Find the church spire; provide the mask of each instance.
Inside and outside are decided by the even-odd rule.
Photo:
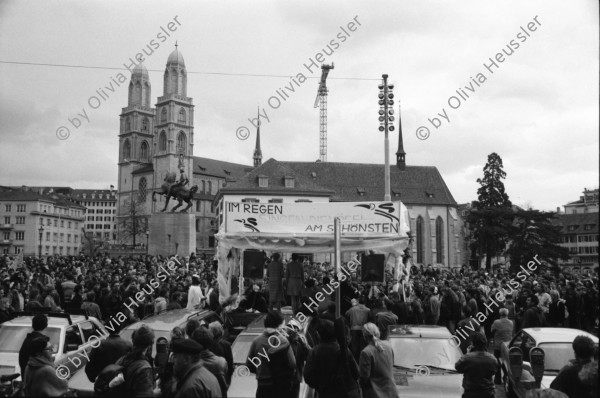
[[[406,165],[405,158],[406,152],[404,151],[403,142],[402,128],[401,121],[401,113],[400,104],[399,107],[398,118],[399,122],[398,131],[399,136],[398,143],[398,148],[396,153],[397,165],[398,169],[403,170],[405,170]]]
[[[262,152],[260,146],[260,113],[258,116],[258,123],[257,130],[256,143],[254,152],[253,157],[254,163],[254,167],[259,167],[262,163]]]

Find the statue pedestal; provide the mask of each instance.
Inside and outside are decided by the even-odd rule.
[[[169,256],[175,254],[182,256],[189,256],[192,252],[196,253],[196,241],[195,218],[194,214],[184,213],[155,213],[150,217],[149,228],[149,255],[156,255]]]

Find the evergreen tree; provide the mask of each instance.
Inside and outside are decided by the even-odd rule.
[[[551,264],[553,269],[557,269],[557,259],[568,259],[569,255],[568,249],[558,245],[561,237],[561,225],[553,225],[552,221],[557,214],[553,212],[542,212],[537,210],[530,209],[526,210],[516,210],[515,217],[510,233],[511,242],[507,252],[511,259],[511,269],[518,269],[520,265],[524,265],[537,255],[538,260],[543,260]]]
[[[471,211],[467,220],[473,231],[473,240],[471,244],[472,252],[479,256],[483,254],[486,256],[486,268],[490,271],[492,258],[504,250],[508,241],[510,229],[514,215],[512,209],[512,204],[506,192],[502,180],[506,178],[506,174],[503,168],[502,160],[498,154],[493,153],[488,156],[488,160],[483,170],[484,174],[483,178],[476,181],[481,185],[478,189],[478,200],[472,203],[473,210]]]

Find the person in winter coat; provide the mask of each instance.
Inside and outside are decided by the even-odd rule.
[[[132,343],[121,338],[118,333],[118,329],[114,328],[112,331],[109,327],[108,330],[111,334],[106,339],[102,341],[98,347],[92,349],[89,354],[89,360],[85,368],[85,372],[88,378],[92,382],[94,382],[96,378],[105,367],[116,362],[120,358],[132,350]]]
[[[68,384],[67,380],[58,377],[54,364],[53,355],[53,347],[47,336],[40,336],[33,339],[29,344],[31,355],[28,361],[24,376],[24,390],[25,396],[32,397],[59,397],[66,393],[68,389]]]
[[[550,293],[551,298],[551,302],[549,306],[548,321],[549,325],[553,327],[564,327],[565,323],[565,301],[560,299],[560,296],[558,290],[551,290]]]
[[[81,305],[81,310],[85,312],[91,316],[97,318],[98,320],[102,320],[102,314],[99,306],[95,302],[96,296],[93,290],[85,294],[85,299]]]
[[[267,314],[264,321],[265,331],[252,342],[247,356],[246,365],[251,372],[256,374],[257,384],[256,397],[265,398],[287,398],[291,396],[294,373],[296,366],[294,355],[290,344],[286,337],[279,333],[277,330],[283,323],[283,316],[278,312],[270,310]],[[266,350],[269,360],[268,362],[260,353],[264,354]]]
[[[226,360],[227,364],[227,368],[226,381],[228,385],[230,385],[234,369],[233,355],[231,345],[224,336],[224,332],[222,324],[218,321],[214,321],[209,324],[209,329],[213,335],[214,343],[212,350],[215,355],[222,357]]]
[[[286,271],[286,292],[291,298],[292,310],[295,315],[300,310],[300,302],[301,292],[304,285],[304,272],[302,264],[298,261],[299,255],[293,252],[291,262],[287,264]]]
[[[48,337],[41,332],[45,330],[48,324],[48,318],[43,314],[38,314],[33,317],[32,321],[32,325],[33,331],[27,334],[23,342],[19,352],[19,364],[21,371],[21,375],[24,375],[27,364],[32,353],[31,348],[31,343],[35,338],[42,337]]]
[[[269,311],[275,307],[279,311],[281,308],[281,303],[284,299],[283,294],[283,266],[280,260],[280,253],[273,253],[272,260],[269,264],[267,268],[267,274],[269,282]]]
[[[578,375],[582,368],[593,360],[595,348],[593,340],[586,336],[581,335],[576,337],[572,343],[575,359],[571,361],[561,369],[556,377],[550,385],[550,388],[563,392],[570,398],[579,398],[590,397],[592,392],[592,385],[582,382]]]
[[[199,354],[204,349],[201,345],[195,341],[190,339],[179,339],[173,342],[172,347],[174,360],[173,371],[177,381],[175,398],[221,398],[221,392],[219,384],[214,375],[205,368]]]
[[[394,356],[392,348],[389,342],[380,340],[380,335],[378,327],[372,323],[368,323],[363,326],[363,331],[367,345],[360,354],[359,366],[360,380],[363,393],[363,398],[398,398],[398,394],[393,375]]]
[[[154,342],[154,333],[152,329],[143,324],[132,335],[133,348],[129,353],[119,359],[116,364],[124,367],[123,375],[124,375],[125,390],[128,397],[154,397],[154,373],[152,364],[148,361],[147,351],[151,349]]]
[[[321,319],[318,329],[321,340],[309,353],[304,369],[304,379],[306,383],[317,391],[319,398],[340,398],[344,397],[340,379],[334,377],[333,372],[342,367],[342,358],[340,346],[336,340],[334,324],[331,320]]]
[[[200,358],[203,363],[203,366],[217,378],[220,387],[221,393],[220,397],[227,398],[227,391],[229,386],[226,380],[227,378],[228,368],[226,360],[222,357],[215,355],[211,350],[214,344],[212,333],[206,327],[199,327],[192,333],[192,339],[201,345],[203,348],[200,352]]]
[[[540,327],[546,326],[546,319],[544,314],[542,310],[539,306],[539,300],[536,295],[532,294],[527,298],[526,303],[526,309],[523,315],[522,324],[521,326],[524,330],[525,328]]]

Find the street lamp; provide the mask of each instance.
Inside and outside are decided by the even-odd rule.
[[[389,144],[388,131],[394,131],[394,126],[389,124],[394,121],[393,111],[392,107],[394,103],[393,98],[393,85],[388,85],[387,82],[388,74],[382,74],[383,82],[378,87],[380,91],[378,96],[380,108],[379,111],[379,120],[380,122],[379,131],[385,132],[385,172],[384,176],[385,180],[385,184],[384,201],[391,201],[390,186],[390,177],[389,154]]]
[[[39,230],[38,228],[39,234],[39,257],[41,260],[42,253],[41,255],[42,249],[42,238],[44,229],[43,225],[40,225]]]
[[[149,252],[149,245],[148,247],[149,239],[149,232],[147,229],[145,233],[146,234],[147,242],[146,246],[147,250],[147,255]]]

